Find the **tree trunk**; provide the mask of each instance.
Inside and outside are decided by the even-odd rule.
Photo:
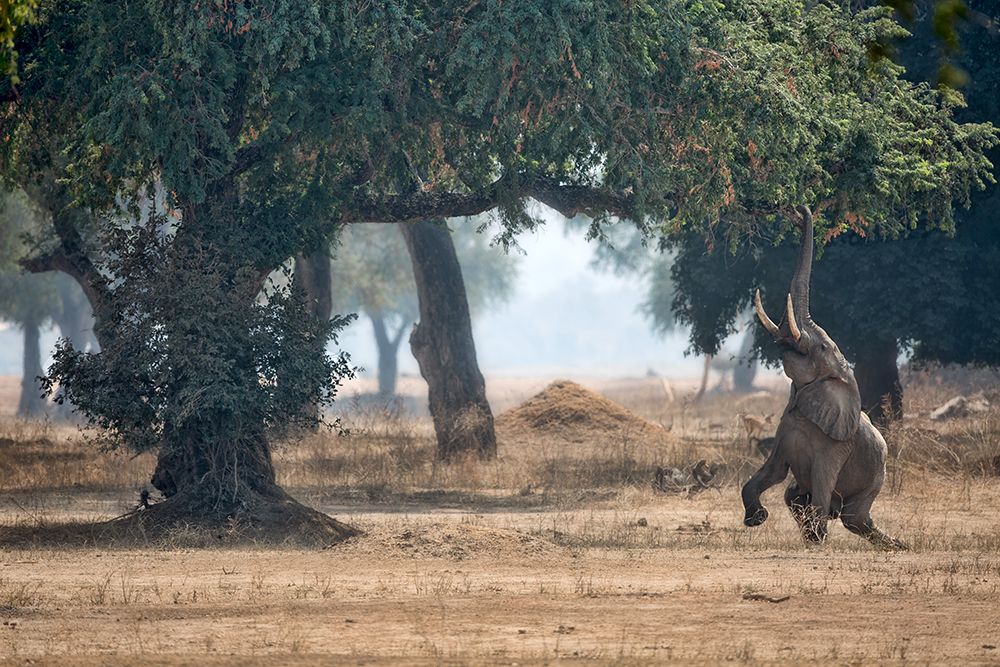
[[[59,329],[61,337],[69,339],[75,349],[83,351],[100,351],[94,332],[93,306],[71,276],[59,273],[56,283],[60,301],[60,308],[53,318],[54,322]]]
[[[899,351],[896,340],[872,342],[856,354],[854,371],[861,395],[862,408],[876,425],[884,425],[903,416],[902,401],[903,394],[899,376],[897,361]]]
[[[330,544],[359,533],[356,529],[299,503],[278,486],[268,438],[268,423],[217,402],[208,401],[195,412],[184,412],[164,423],[156,465],[150,482],[166,499],[127,519],[140,524],[143,531],[173,529],[178,525],[208,528],[220,539],[234,538],[276,542]],[[233,375],[221,384],[224,392],[229,386],[238,394],[243,383],[257,380],[257,369],[241,309],[229,310],[219,304],[235,299],[253,299],[260,284],[236,277],[208,284],[221,287],[227,294],[205,289],[193,291],[192,296],[204,302],[185,302],[186,314],[167,323],[167,337],[178,341],[188,359],[210,359],[220,354],[225,354]],[[325,252],[297,258],[295,278],[305,290],[309,312],[316,317],[329,317],[329,264]],[[190,385],[167,388],[181,392],[198,391],[200,383],[212,381],[192,368]],[[181,267],[180,274],[197,281],[197,275]],[[190,312],[205,313],[201,318],[191,318]],[[311,403],[305,410],[316,410]],[[277,378],[279,388],[285,380]]]
[[[326,246],[322,246],[308,254],[300,254],[296,257],[293,281],[303,289],[309,314],[321,321],[329,321],[332,316],[332,283],[331,262]],[[321,423],[320,405],[311,405],[304,409],[314,418],[316,429]],[[325,340],[319,340],[316,346],[315,355],[325,354]]]
[[[472,331],[471,318],[461,270],[452,238],[446,226],[440,222],[421,221],[417,223],[400,225],[411,258],[418,295],[420,318],[410,336],[411,349],[429,388],[429,405],[437,437],[439,458],[444,460],[463,453],[474,453],[484,459],[496,456],[496,440],[493,416],[485,394],[485,382],[477,363]]]
[[[41,319],[33,314],[28,316],[22,324],[24,336],[22,374],[20,397],[17,411],[17,415],[21,417],[34,417],[44,414],[46,406],[37,378],[43,374],[40,347],[40,337]]]
[[[326,247],[322,246],[309,254],[300,254],[296,259],[296,267],[294,279],[304,289],[310,314],[317,318],[325,321],[332,318],[332,302],[331,261]]]
[[[703,370],[699,388],[693,398],[694,401],[699,401],[705,394],[707,387],[710,368],[714,357],[714,355],[705,355]]]
[[[737,358],[733,370],[733,387],[735,391],[746,393],[752,392],[758,366],[758,359],[753,355],[754,331],[752,324],[747,328],[743,336]]]
[[[212,425],[199,428],[197,423],[182,433],[168,426],[164,433],[164,441],[159,450],[157,465],[150,482],[168,499],[184,491],[215,499],[231,497],[235,501],[248,492],[269,496],[278,492],[275,473],[268,443],[263,434],[238,442],[219,439],[206,446],[203,434],[218,429]],[[203,489],[206,482],[219,488]]]
[[[399,346],[407,327],[407,322],[403,323],[395,334],[390,337],[384,316],[380,313],[373,313],[369,314],[372,323],[378,354],[378,396],[385,398],[395,397],[398,372],[398,358]]]

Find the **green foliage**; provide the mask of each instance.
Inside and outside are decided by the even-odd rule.
[[[38,0],[0,0],[0,71],[6,76],[11,77],[13,82],[17,83],[17,54],[15,48],[15,35],[21,26],[34,20],[38,5]]]
[[[281,436],[291,427],[316,425],[317,413],[303,408],[332,401],[341,380],[353,374],[344,354],[334,358],[316,352],[316,341],[326,341],[352,319],[340,316],[325,324],[307,316],[303,296],[290,287],[270,286],[265,300],[256,299],[262,283],[256,274],[234,274],[207,248],[173,243],[163,231],[163,220],[155,218],[142,227],[115,228],[104,241],[115,257],[102,268],[111,276],[126,276],[110,294],[115,319],[102,323],[109,335],[100,354],[83,353],[61,340],[44,384],[60,403],[68,399],[94,425],[101,427],[111,446],[126,446],[135,452],[188,440],[221,443],[268,434]]]
[[[731,242],[764,224],[781,224],[780,209],[801,202],[828,205],[830,225],[859,220],[885,234],[896,234],[922,217],[931,225],[950,226],[952,200],[962,200],[986,179],[989,167],[980,154],[995,136],[988,126],[956,126],[951,114],[959,99],[901,80],[899,67],[867,58],[870,43],[902,33],[881,9],[852,13],[848,3],[754,0],[739,3],[663,2],[379,3],[271,2],[267,9],[237,4],[164,5],[149,0],[126,3],[67,2],[31,34],[23,102],[3,122],[11,132],[7,160],[31,159],[32,138],[47,120],[57,123],[78,195],[91,204],[107,204],[158,177],[187,216],[210,203],[220,182],[238,177],[242,196],[228,203],[220,236],[244,244],[256,265],[272,267],[329,231],[329,221],[358,195],[396,192],[416,177],[424,192],[473,192],[494,184],[509,231],[532,225],[518,194],[525,182],[542,177],[629,194],[634,218],[667,234],[680,225],[712,225],[726,218]],[[218,213],[198,210],[206,220]]]
[[[918,232],[891,243],[847,233],[829,242],[813,271],[812,312],[851,359],[872,343],[894,341],[902,348],[911,347],[916,360],[962,363],[1000,364],[1000,300],[1000,230],[995,215],[1000,189],[995,184],[974,197],[972,209],[959,212],[955,237],[938,232]],[[754,287],[761,287],[767,311],[777,318],[783,311],[783,301],[794,268],[798,239],[763,239],[758,243],[742,247],[735,253],[709,251],[700,235],[689,234],[675,241],[671,274],[676,294],[670,310],[679,321],[690,326],[692,348],[711,353],[740,325],[750,307]],[[968,87],[969,105],[957,113],[971,121],[1000,121],[1000,56],[995,35],[983,30],[963,34],[965,53],[959,63],[973,74]],[[903,51],[904,61],[912,65],[915,75],[934,76],[934,60],[929,47],[935,38],[931,31],[920,30],[913,51]],[[774,360],[776,351],[764,334],[758,340],[762,353]]]

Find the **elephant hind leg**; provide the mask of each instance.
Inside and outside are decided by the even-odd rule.
[[[780,456],[776,448],[762,466],[742,488],[742,497],[745,509],[744,525],[755,526],[762,524],[768,518],[768,510],[760,503],[760,496],[763,492],[784,480],[787,475],[789,467],[783,456]]]
[[[901,541],[886,534],[876,526],[870,514],[870,510],[875,498],[875,494],[867,494],[860,497],[852,499],[845,504],[840,518],[844,526],[853,533],[861,536],[880,548],[894,550],[904,550],[908,548],[906,544]]]

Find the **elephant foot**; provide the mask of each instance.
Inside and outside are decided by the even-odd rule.
[[[869,538],[873,544],[887,551],[907,551],[911,548],[906,543],[896,538],[883,534]]]
[[[766,521],[769,515],[767,509],[762,506],[752,511],[748,509],[744,520],[744,524],[749,527],[759,526]]]

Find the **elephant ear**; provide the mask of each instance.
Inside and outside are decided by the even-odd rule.
[[[828,378],[807,385],[796,392],[796,406],[801,414],[818,426],[826,435],[836,440],[847,440],[855,434],[859,424],[861,408],[860,395],[856,387],[842,380],[834,378]]]

